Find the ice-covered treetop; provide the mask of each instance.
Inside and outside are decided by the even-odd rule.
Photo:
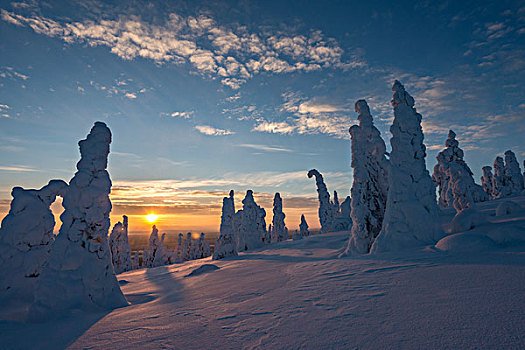
[[[278,191],[277,193],[275,193],[273,205],[274,209],[278,211],[282,211],[282,200]]]
[[[63,180],[50,180],[48,184],[39,190],[34,190],[34,193],[49,207],[55,200],[57,195],[63,197],[64,197],[66,191],[68,186]],[[13,187],[12,193],[13,199],[18,191],[24,192],[27,191],[19,187]]]
[[[494,169],[503,169],[504,167],[504,162],[502,157],[498,156],[497,156],[494,161]]]
[[[322,175],[315,169],[311,169],[307,174],[308,178],[312,178],[312,176],[315,176],[316,178],[316,182],[320,183],[324,183]]]
[[[445,143],[445,146],[448,147],[457,147],[459,146],[459,142],[455,139],[456,135],[456,134],[453,130],[449,130],[448,137]]]
[[[107,166],[107,160],[109,152],[109,147],[112,137],[111,132],[104,122],[95,122],[95,123],[86,139],[79,141],[79,146],[81,155],[81,159],[77,164],[77,170],[86,170],[94,172],[106,170]]]
[[[504,154],[506,163],[507,162],[512,161],[514,161],[517,163],[517,162],[515,154],[512,150],[506,150]]]
[[[373,119],[368,105],[366,101],[367,100],[362,99],[358,100],[355,104],[355,112],[358,113],[358,117],[359,125],[367,127],[368,126],[372,126],[373,122]]]
[[[253,191],[251,190],[247,190],[245,198],[242,201],[243,204],[253,203],[255,202],[253,196]]]
[[[413,97],[407,92],[406,91],[402,83],[397,80],[396,79],[392,87],[392,91],[394,92],[392,101],[391,102],[393,107],[394,107],[399,104],[405,104],[410,107],[413,107],[415,102]]]
[[[234,190],[230,190],[229,194],[229,198],[233,199],[234,195]]]

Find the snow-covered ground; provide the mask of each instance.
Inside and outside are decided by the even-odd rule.
[[[167,266],[131,271],[117,275],[123,291],[131,305],[105,313],[86,314],[72,313],[69,317],[41,324],[28,324],[9,321],[0,322],[1,348],[40,349],[55,348],[88,349],[304,349],[525,349],[525,245],[511,242],[464,252],[445,252],[431,246],[416,251],[338,258],[349,237],[348,231],[311,236],[301,240],[268,245],[263,249],[242,253],[238,257],[215,261],[208,258]],[[525,227],[525,210],[507,216],[492,216],[502,199],[479,204],[480,210],[488,216],[488,222],[472,230],[472,234],[489,234],[503,229],[516,235],[523,234]],[[445,231],[455,212],[452,208],[441,213]],[[204,267],[202,272],[185,277],[203,264],[212,264],[220,268]],[[525,196],[511,198],[525,208]]]

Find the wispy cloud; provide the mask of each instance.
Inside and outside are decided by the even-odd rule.
[[[190,119],[191,117],[194,113],[194,111],[185,112],[187,111],[185,111],[181,112],[175,111],[177,112],[173,112],[170,114],[165,114],[175,118]]]
[[[15,172],[38,172],[38,170],[31,168],[23,166],[0,166],[0,171]]]
[[[233,131],[225,129],[221,129],[206,125],[198,125],[194,127],[200,132],[206,135],[213,136],[220,136],[236,134]]]
[[[273,152],[294,152],[290,149],[289,149],[281,147],[264,145],[256,144],[239,144],[238,147],[249,148],[258,150],[262,151]]]
[[[113,54],[129,61],[139,56],[159,63],[190,64],[200,73],[220,79],[224,85],[237,89],[248,79],[254,75],[266,72],[276,74],[300,71],[306,72],[315,71],[332,67],[338,69],[351,69],[367,66],[363,60],[354,55],[344,58],[344,51],[336,40],[325,37],[320,30],[313,30],[307,35],[259,32],[248,32],[245,27],[226,27],[219,24],[212,18],[207,16],[185,17],[171,12],[164,24],[152,24],[136,16],[121,16],[116,20],[105,19],[70,22],[33,15],[26,16],[1,9],[1,18],[11,24],[30,27],[37,33],[58,38],[67,43],[86,43],[91,46],[107,46]]]

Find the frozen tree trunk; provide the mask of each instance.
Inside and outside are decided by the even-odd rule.
[[[58,315],[74,308],[89,310],[109,309],[129,305],[121,291],[113,269],[107,238],[110,220],[111,203],[109,197],[112,182],[106,169],[111,139],[111,132],[104,123],[96,122],[86,139],[79,142],[81,158],[77,165],[77,172],[70,182],[68,190],[64,197],[63,204],[65,210],[61,217],[63,223],[51,251],[49,260],[42,272],[35,296],[35,301],[30,310],[30,318],[35,321]]]
[[[498,156],[495,160],[493,165],[494,171],[492,186],[493,192],[493,198],[501,198],[507,196],[508,192],[505,183],[505,168],[504,163],[502,158]]]
[[[485,192],[482,187],[476,184],[473,177],[473,173],[464,160],[464,153],[459,146],[459,142],[455,139],[456,135],[452,130],[449,130],[448,138],[445,143],[446,148],[437,154],[436,158],[438,163],[434,168],[434,172],[432,176],[435,185],[439,191],[439,203],[442,208],[446,208],[454,205],[454,207],[465,207],[467,198],[469,202],[482,202],[488,200],[489,196]],[[456,201],[456,194],[462,197]]]
[[[2,267],[0,271],[0,301],[6,301],[16,299],[28,302],[32,301],[37,281],[45,264],[48,260],[54,238],[53,231],[55,224],[54,216],[49,206],[54,202],[57,195],[63,196],[67,189],[67,184],[61,180],[52,180],[39,190],[27,190],[20,187],[13,187],[11,194],[13,198],[8,215],[2,221],[0,232],[0,262]]]
[[[299,226],[300,232],[300,234],[304,237],[311,235],[308,229],[309,227],[304,216],[304,214],[302,214],[301,217],[301,221]]]
[[[115,271],[115,273],[119,274],[123,272],[128,271],[132,269],[131,254],[131,250],[129,245],[128,236],[128,218],[124,214],[123,219],[123,223],[118,222],[113,228],[109,238],[109,245],[111,250],[112,260]]]
[[[243,204],[243,209],[238,211],[235,215],[233,224],[238,225],[238,231],[236,235],[237,241],[237,250],[241,251],[253,249],[261,247],[264,243],[265,237],[267,237],[267,233],[265,219],[266,214],[264,209],[257,205],[254,200],[252,190],[248,190],[246,195],[242,202]]]
[[[220,232],[219,237],[217,238],[212,259],[216,260],[231,256],[237,256],[237,246],[234,228],[234,217],[235,213],[234,198],[234,191],[230,190],[229,197],[224,197],[221,217]]]
[[[433,244],[444,236],[439,221],[439,209],[437,205],[434,185],[425,165],[425,146],[422,141],[424,137],[421,126],[421,116],[414,107],[414,99],[405,90],[402,84],[396,80],[392,89],[394,93],[392,102],[395,117],[390,130],[392,134],[391,142],[392,150],[390,157],[390,163],[388,181],[389,186],[387,202],[382,228],[371,248],[371,253],[401,250],[426,244]]]
[[[388,190],[388,161],[386,157],[386,147],[378,129],[374,126],[372,116],[365,100],[358,100],[355,105],[355,110],[358,114],[359,125],[355,125],[350,128],[352,157],[351,166],[354,170],[353,181],[351,192],[351,236],[344,254],[348,255],[355,254],[365,254],[369,252],[372,245],[381,230],[385,212]]]
[[[505,185],[508,190],[507,191],[508,195],[516,195],[521,194],[524,188],[524,182],[520,167],[515,155],[511,150],[507,150],[504,155],[505,155],[505,167],[504,171],[505,177]]]
[[[319,219],[321,227],[321,233],[328,232],[332,230],[332,226],[335,216],[334,207],[330,200],[330,195],[325,184],[322,176],[316,169],[312,169],[307,174],[310,179],[315,176],[318,195],[319,205]]]
[[[273,206],[273,216],[271,234],[271,242],[274,243],[280,242],[288,239],[288,228],[287,230],[284,220],[286,215],[283,213],[282,200],[279,193],[277,192],[274,197]]]
[[[493,180],[492,167],[488,166],[485,166],[482,168],[483,174],[481,178],[482,187],[485,192],[489,197],[489,198],[493,198]]]

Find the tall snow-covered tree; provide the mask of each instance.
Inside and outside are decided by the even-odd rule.
[[[352,220],[351,234],[345,254],[364,254],[369,252],[374,241],[381,230],[384,217],[388,191],[388,161],[386,157],[386,147],[379,131],[374,125],[368,104],[365,100],[360,100],[355,103],[355,110],[358,114],[359,125],[355,125],[350,128],[352,161],[351,166],[353,170],[353,184],[351,190],[351,211],[350,215]]]
[[[288,230],[286,226],[284,221],[285,215],[283,211],[282,198],[280,197],[280,193],[276,192],[274,197],[273,206],[273,216],[271,234],[271,242],[274,243],[280,242],[288,239]]]
[[[502,158],[498,156],[494,161],[493,167],[494,171],[492,182],[492,192],[494,198],[501,198],[507,196],[508,192],[505,184],[505,167],[504,162]]]
[[[347,231],[351,230],[352,225],[351,210],[351,197],[347,196],[343,202],[339,205],[339,211],[336,215],[333,222],[332,227],[333,231]]]
[[[253,197],[253,190],[248,190],[245,197],[242,202],[244,207],[236,213],[234,219],[234,223],[237,227],[236,237],[237,241],[237,250],[240,251],[254,249],[262,246],[267,235],[265,219],[266,214],[265,210],[256,203]]]
[[[111,132],[103,122],[96,122],[86,139],[79,142],[81,158],[77,165],[78,170],[71,180],[63,201],[64,213],[60,216],[63,223],[52,248],[50,257],[42,272],[35,294],[35,300],[30,310],[30,319],[39,320],[58,315],[74,308],[89,310],[111,309],[128,304],[121,290],[112,267],[111,255],[107,239],[110,222],[111,203],[109,197],[112,182],[106,169],[111,139]]]
[[[328,232],[332,230],[332,226],[335,216],[334,206],[330,199],[330,195],[324,182],[323,176],[315,169],[311,169],[307,174],[309,178],[315,177],[318,195],[319,205],[319,219],[321,227],[321,233]]]
[[[303,213],[301,216],[301,221],[299,226],[300,232],[300,234],[304,237],[308,236],[310,235],[309,228],[304,215]]]
[[[109,245],[111,250],[112,260],[115,271],[115,273],[119,274],[123,272],[128,271],[132,269],[131,251],[128,239],[128,217],[124,215],[123,218],[123,223],[119,222],[114,226],[112,231],[109,237]]]
[[[392,134],[391,143],[392,149],[389,160],[390,164],[388,178],[388,195],[386,208],[381,231],[371,247],[371,253],[400,250],[424,244],[433,244],[443,237],[443,233],[439,220],[439,212],[434,185],[425,165],[426,148],[423,142],[424,137],[421,126],[421,116],[414,107],[414,99],[397,79],[392,88],[394,93],[392,103],[394,110],[394,120],[390,130]]]
[[[482,187],[486,194],[491,198],[493,197],[493,180],[492,167],[490,166],[484,166],[482,169],[483,174],[481,178]]]
[[[51,180],[47,185],[38,190],[13,187],[11,194],[13,198],[8,215],[2,221],[0,232],[0,263],[2,267],[0,271],[0,300],[8,300],[15,299],[24,300],[28,302],[32,301],[37,281],[45,264],[48,260],[54,238],[53,230],[55,225],[54,217],[50,207],[58,195],[63,197],[67,189],[67,184],[61,180]]]
[[[168,264],[169,260],[168,251],[164,244],[165,234],[163,234],[160,239],[157,227],[154,224],[152,227],[152,233],[150,234],[148,247],[145,253],[144,266],[149,268],[154,267],[162,266]]]
[[[524,188],[524,181],[519,164],[516,158],[515,153],[510,150],[507,150],[504,155],[505,157],[505,167],[504,171],[505,179],[505,186],[507,189],[507,195],[516,195],[521,194]]]
[[[340,205],[338,197],[338,194],[336,190],[334,190],[333,207],[334,205],[334,215],[337,216],[339,214],[340,210]]]
[[[235,232],[233,219],[235,214],[235,204],[233,198],[233,190],[231,190],[229,197],[224,197],[222,201],[222,206],[221,223],[219,236],[216,241],[212,259],[217,260],[232,256],[237,256],[237,240],[235,236]]]
[[[446,148],[437,154],[436,158],[438,162],[434,168],[434,172],[432,176],[435,185],[439,190],[439,203],[442,208],[451,207],[455,201],[455,207],[463,207],[468,202],[481,202],[489,199],[483,188],[475,183],[472,172],[464,160],[464,151],[459,147],[459,143],[456,139],[455,131],[449,130],[448,137],[445,143]],[[462,197],[456,201],[454,193]]]

